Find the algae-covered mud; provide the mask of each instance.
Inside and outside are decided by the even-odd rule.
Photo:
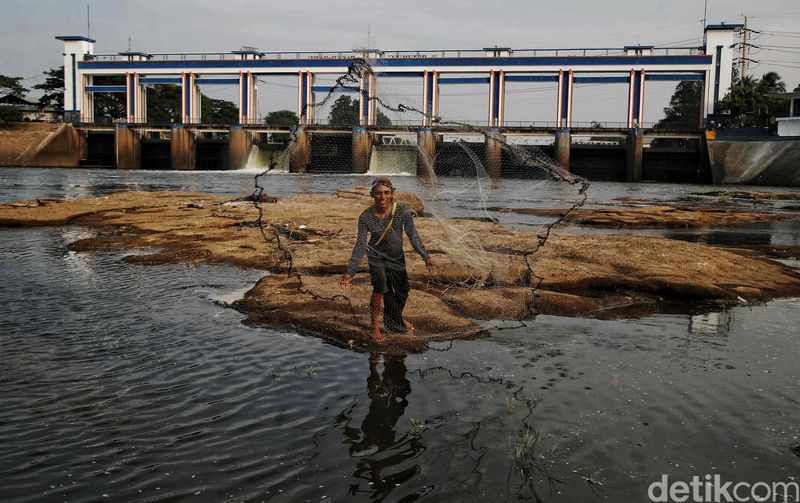
[[[389,345],[391,349],[422,350],[429,341],[469,338],[490,333],[480,321],[523,321],[537,314],[607,316],[628,313],[646,314],[661,310],[663,302],[723,302],[744,303],[800,294],[800,274],[782,264],[703,245],[654,237],[557,233],[540,249],[536,249],[537,233],[511,230],[495,222],[452,219],[445,230],[438,219],[420,216],[415,223],[440,268],[430,274],[420,261],[409,261],[409,278],[413,291],[405,313],[418,328],[413,334],[395,335]],[[370,201],[364,188],[340,189],[331,195],[302,194],[285,197],[262,197],[258,205],[246,200],[189,192],[120,192],[93,198],[16,201],[0,206],[0,226],[81,225],[99,230],[100,235],[70,243],[71,251],[89,251],[134,248],[155,250],[129,258],[134,262],[152,264],[169,262],[222,263],[269,271],[235,306],[250,316],[251,321],[291,327],[330,337],[346,345],[369,346],[368,300],[371,288],[363,266],[360,280],[346,297],[339,292],[336,277],[344,272],[354,243],[354,222]],[[480,273],[473,264],[448,254],[440,237],[445,231],[474,237],[491,274],[486,280],[478,281]],[[424,203],[416,193],[400,193],[397,198],[422,216],[425,212]],[[753,212],[738,212],[745,219],[753,219]],[[693,213],[717,215],[697,208]]]
[[[253,206],[232,200],[252,192],[252,173],[199,173],[0,169],[0,201],[17,214],[52,213],[33,226],[0,226],[0,386],[0,472],[3,501],[377,501],[648,501],[648,489],[666,475],[670,482],[717,474],[722,482],[792,482],[800,469],[798,342],[796,332],[800,303],[786,290],[795,279],[800,228],[795,219],[683,228],[601,229],[590,226],[561,227],[542,250],[538,271],[549,273],[548,295],[566,302],[537,305],[548,313],[522,323],[472,318],[468,308],[486,299],[447,299],[414,256],[407,258],[415,285],[412,297],[436,298],[490,335],[467,340],[425,341],[425,352],[376,351],[276,319],[244,324],[249,315],[225,306],[250,297],[254,310],[285,299],[267,294],[281,276],[252,222]],[[316,224],[309,213],[286,213],[281,237],[295,243],[294,250],[339,238],[345,256],[355,234],[349,207],[362,204],[349,189],[369,181],[361,177],[279,175],[265,180],[274,216],[285,202],[340,199],[341,225]],[[620,198],[639,199],[636,205],[676,205],[690,198],[700,205],[730,205],[718,196],[690,195],[704,188],[654,184],[627,185],[594,183],[588,208],[626,208]],[[502,181],[485,192],[488,207],[564,208],[562,195],[526,181]],[[549,219],[521,213],[488,212],[500,222],[455,221],[494,229],[497,256],[514,257],[511,251]],[[335,288],[340,258],[327,248],[315,258],[298,252],[296,264],[315,288]],[[452,201],[453,216],[469,217],[472,201],[460,194],[459,180],[442,179],[442,190]],[[745,210],[786,215],[784,203],[769,200]],[[641,258],[669,252],[679,254],[686,272],[668,259],[661,265]],[[428,216],[416,219],[430,249],[437,249]],[[691,278],[693,263],[709,259],[714,275]],[[590,272],[615,283],[628,281],[620,290],[586,282]],[[413,178],[394,178],[404,193],[424,192]],[[485,291],[516,292],[500,283],[513,277],[511,268]],[[616,302],[593,313],[580,302]],[[67,196],[75,212],[53,212]],[[680,286],[701,290],[697,296],[677,293]],[[426,316],[424,305],[408,317]],[[310,262],[331,264],[313,271]],[[167,213],[180,223],[165,223]],[[347,293],[361,301],[361,291]]]
[[[642,204],[637,200],[638,206],[627,205],[623,207],[586,209],[578,208],[566,215],[566,222],[571,224],[612,228],[678,228],[703,227],[760,222],[767,222],[793,219],[792,215],[770,213],[739,208],[719,207],[698,207],[691,205],[662,205]],[[534,215],[542,217],[556,217],[564,210],[554,209],[516,208],[491,208],[499,212],[511,212]]]

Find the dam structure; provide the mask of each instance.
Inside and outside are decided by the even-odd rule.
[[[295,51],[269,52],[252,49],[223,52],[181,53],[151,53],[127,51],[111,54],[94,53],[95,40],[81,36],[57,36],[64,44],[65,90],[65,120],[79,131],[84,165],[126,168],[156,167],[166,169],[241,169],[256,149],[269,148],[270,138],[290,132],[289,128],[266,125],[259,115],[259,93],[270,93],[269,85],[259,90],[258,79],[265,76],[296,76],[298,126],[292,127],[296,150],[285,169],[292,172],[313,172],[322,168],[315,143],[325,138],[349,136],[347,172],[358,173],[380,170],[376,158],[404,159],[392,151],[415,151],[434,156],[450,139],[464,133],[456,124],[438,120],[442,86],[483,85],[488,103],[485,122],[470,125],[492,131],[492,137],[519,140],[538,137],[545,151],[575,173],[595,179],[702,181],[708,174],[704,129],[707,116],[717,111],[717,103],[730,89],[734,36],[742,25],[718,24],[706,26],[703,47],[661,47],[637,45],[618,48],[526,49],[495,47],[473,50],[386,51],[374,49],[351,51]],[[661,130],[643,122],[647,81],[702,82],[702,96],[696,129]],[[581,123],[572,121],[574,86],[582,83],[627,85],[626,121],[619,123]],[[332,91],[331,85],[317,85],[314,80],[342,76],[359,57],[370,63],[357,78],[358,82],[335,90],[360,94],[357,123],[347,127],[327,125],[325,118],[315,117],[315,99]],[[380,127],[377,84],[397,78],[418,79],[422,103],[417,119]],[[550,121],[507,121],[506,84],[515,82],[552,83],[555,104]],[[234,124],[204,124],[201,115],[201,86],[238,85],[238,117]],[[166,84],[180,87],[180,120],[166,125],[147,120],[147,87]],[[125,117],[111,123],[95,116],[93,99],[99,93],[122,93],[125,97]],[[648,148],[656,138],[679,140],[689,148]],[[486,159],[494,159],[492,139],[475,148]],[[401,171],[414,172],[413,152]],[[618,139],[610,142],[596,141],[597,137]],[[405,135],[402,144],[397,144],[398,135]],[[503,176],[489,166],[489,173]]]

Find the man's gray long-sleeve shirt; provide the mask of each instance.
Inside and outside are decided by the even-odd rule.
[[[422,241],[416,230],[414,225],[412,212],[402,204],[398,202],[391,228],[387,232],[382,242],[376,248],[375,243],[383,233],[391,219],[391,212],[384,218],[375,217],[372,205],[360,215],[358,222],[358,235],[347,271],[348,275],[353,276],[357,272],[361,261],[366,253],[370,265],[398,270],[405,270],[405,259],[403,249],[403,231],[405,230],[415,251],[425,260],[429,258]]]

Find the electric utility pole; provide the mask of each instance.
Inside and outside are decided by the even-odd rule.
[[[740,75],[740,79],[744,79],[749,63],[748,58],[749,40],[748,17],[742,14],[742,16],[744,19],[744,24],[742,32],[742,36],[743,38],[741,48]]]

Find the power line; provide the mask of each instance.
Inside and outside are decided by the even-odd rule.
[[[762,30],[763,33],[773,34],[788,35],[800,36],[800,32],[782,31],[768,31]]]
[[[573,41],[578,42],[585,40],[599,41],[606,40],[616,39],[622,36],[629,37],[642,36],[646,36],[659,33],[664,33],[672,31],[682,30],[693,31],[692,27],[696,26],[694,22],[690,23],[684,23],[673,25],[659,29],[642,31],[619,31],[612,35],[605,37],[588,36],[575,39]]]
[[[791,18],[800,17],[800,14],[794,13],[787,13],[785,14],[775,14],[761,15],[751,16],[749,17],[756,18],[762,18],[766,19],[773,18]]]
[[[271,86],[282,87],[288,88],[297,89],[297,85],[282,84],[274,82],[266,81],[267,80],[258,79],[258,81],[267,84]]]
[[[781,63],[786,63],[788,62],[780,61],[782,62],[777,62],[766,60],[750,60],[753,62],[757,64],[762,64],[760,63],[768,64],[772,66],[782,67],[796,69],[800,69],[800,66],[796,66],[783,64]]]
[[[760,45],[760,47],[773,48],[795,49],[800,49],[800,46],[792,46],[772,45]]]
[[[765,63],[783,63],[796,64],[800,64],[800,61],[795,61],[775,60],[767,60],[761,59],[758,61]]]
[[[702,37],[696,37],[687,39],[671,42],[653,44],[660,47],[678,46],[684,44],[693,44],[697,43],[698,44],[702,42]]]
[[[786,37],[796,38],[800,38],[800,33],[790,32],[777,32],[761,31],[751,30],[752,32],[761,34],[769,36]]]
[[[794,51],[789,49],[800,49],[798,46],[759,44],[753,44],[752,41],[757,40],[762,36],[781,37],[795,37],[800,38],[800,32],[779,31],[765,30],[756,30],[748,28],[748,20],[752,18],[763,18],[769,16],[746,16],[742,14],[744,21],[744,25],[741,31],[742,40],[739,44],[741,54],[739,58],[735,58],[740,66],[740,76],[745,78],[748,69],[752,63],[756,67],[762,63],[778,67],[796,69],[800,69],[800,66],[796,66],[792,63],[800,63],[796,61],[752,59],[750,56],[759,54],[762,50],[782,53],[795,54],[800,54],[800,52]],[[751,48],[757,50],[752,53]]]
[[[800,50],[794,50],[778,49],[774,49],[762,46],[753,46],[761,50],[775,52],[794,54],[800,54]]]

